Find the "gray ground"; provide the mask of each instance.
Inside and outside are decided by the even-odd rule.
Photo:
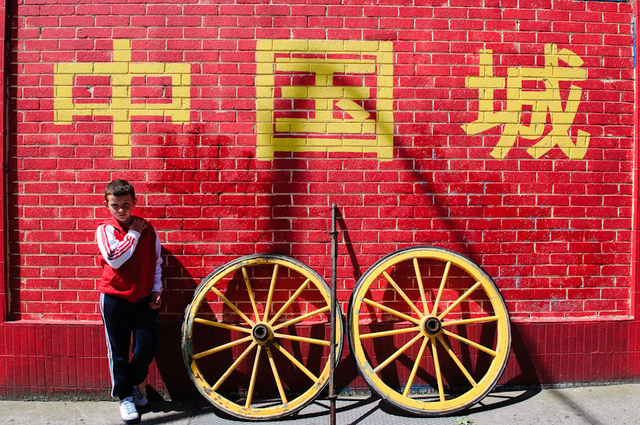
[[[490,394],[469,410],[452,416],[433,418],[419,418],[393,409],[376,398],[340,397],[337,403],[336,425],[392,425],[431,424],[454,425],[540,424],[613,425],[636,424],[640,422],[640,384],[616,385],[543,390],[496,392]],[[0,423],[4,425],[23,425],[122,424],[119,416],[117,403],[105,401],[0,401]],[[202,401],[174,402],[153,399],[149,411],[142,415],[142,424],[217,425],[252,423],[229,417]],[[297,414],[274,421],[261,421],[256,424],[310,425],[315,424],[329,425],[329,400],[319,398]]]

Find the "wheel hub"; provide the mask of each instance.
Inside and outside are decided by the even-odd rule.
[[[423,324],[423,331],[429,336],[434,336],[441,332],[442,328],[442,324],[440,320],[436,317],[427,317]]]
[[[252,336],[255,341],[260,344],[264,344],[268,342],[273,336],[272,331],[268,324],[264,323],[258,323],[253,327],[252,332]]]

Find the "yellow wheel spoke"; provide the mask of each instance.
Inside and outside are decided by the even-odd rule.
[[[213,287],[212,286],[211,291],[213,292],[230,308],[251,326],[253,327],[256,324],[250,319],[235,306],[237,305],[234,304],[223,295],[217,288]]]
[[[421,338],[424,337],[422,334],[417,334],[413,339],[408,342],[394,353],[382,363],[377,366],[374,370],[374,373],[378,373],[381,370],[387,366],[405,351],[412,345]]]
[[[330,306],[325,306],[325,307],[318,309],[314,311],[282,323],[272,328],[273,330],[277,330],[282,328],[287,327],[317,315],[322,314],[330,310]]]
[[[438,316],[439,321],[440,320],[456,307],[470,295],[478,288],[481,286],[481,282],[478,281],[466,292],[454,302],[442,313]]]
[[[279,269],[279,264],[275,263],[270,284],[267,301],[264,314],[263,321],[267,322],[269,312],[271,308],[272,302],[277,276]]]
[[[413,263],[417,281],[421,297],[423,308],[424,313],[427,314],[429,310],[428,309],[427,301],[421,274],[417,257],[413,257]]]
[[[471,375],[460,361],[456,355],[450,347],[446,343],[442,335],[438,335],[438,339],[450,356],[474,388],[477,384]]]
[[[437,312],[439,302],[442,296],[446,282],[447,280],[451,265],[451,261],[447,261],[445,268],[438,291],[436,299],[434,303],[433,308],[431,314],[433,316],[435,316]]]
[[[443,329],[443,333],[466,344],[478,349],[479,350],[489,354],[495,357],[497,354],[497,352],[489,348],[456,334]]]
[[[412,384],[414,380],[426,347],[429,340],[428,338],[424,338],[424,339],[415,362],[403,393],[403,396],[407,397],[410,391]]]
[[[242,267],[242,272],[250,301],[253,309],[254,315],[256,321],[259,321],[259,314],[255,300],[255,298],[247,271],[246,267]]]
[[[383,274],[386,279],[394,288],[397,292],[405,301],[411,308],[415,312],[417,313],[418,317],[422,318],[424,315],[415,305],[404,292],[390,276],[386,271],[383,271]]]
[[[454,320],[442,322],[442,326],[450,326],[470,324],[479,323],[483,323],[495,321],[499,320],[499,316],[486,316],[484,317],[474,318],[468,319]]]
[[[215,392],[244,359],[257,344],[253,341],[245,350],[235,361],[211,388]]]
[[[247,396],[245,406],[246,408],[250,408],[255,387],[256,382],[259,363],[260,356],[262,348],[262,346],[258,345],[254,361],[254,363],[250,380],[249,388],[247,392]]]
[[[248,336],[238,340],[227,343],[213,348],[199,353],[195,353],[192,357],[196,360],[209,355],[225,350],[252,340],[252,336]]]
[[[224,329],[236,331],[246,333],[251,333],[251,329],[233,325],[231,325],[219,322],[211,321],[206,319],[198,318],[194,318],[194,322],[205,325]]]
[[[287,302],[269,322],[269,325],[273,325],[273,324],[289,307],[302,292],[306,287],[310,281],[310,279],[306,279],[303,283],[296,291],[294,294]]]
[[[274,337],[302,342],[319,345],[330,346],[330,341],[304,337],[294,335],[282,334],[278,334],[274,333]]]
[[[413,332],[420,331],[420,327],[411,327],[409,328],[404,328],[391,330],[387,331],[383,331],[365,334],[360,334],[359,337],[362,340],[395,335]]]
[[[278,390],[283,404],[287,404],[287,400],[283,386],[281,381],[279,375],[272,353],[269,347],[267,345],[266,350],[267,354]]]
[[[444,402],[445,398],[443,386],[442,376],[437,350],[436,340],[431,338],[431,343],[434,362],[435,370],[440,401]]]
[[[279,344],[274,342],[272,345],[276,348],[286,357],[297,367],[314,382],[316,382],[320,379],[317,377],[299,361],[285,349]]]
[[[398,311],[389,307],[383,305],[374,301],[364,298],[363,302],[368,305],[379,309],[395,316],[411,322],[417,325],[421,325],[419,320]]]

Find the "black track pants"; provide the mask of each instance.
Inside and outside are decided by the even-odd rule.
[[[101,293],[101,311],[105,329],[112,384],[112,395],[121,399],[132,395],[132,387],[141,383],[146,379],[150,365],[156,353],[158,344],[158,311],[149,307],[149,297],[133,304],[125,299]],[[133,355],[130,357],[129,352],[130,348]]]

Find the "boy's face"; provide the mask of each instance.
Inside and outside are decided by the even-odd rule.
[[[137,202],[135,198],[134,199],[130,193],[126,195],[122,196],[107,195],[107,199],[104,203],[114,218],[122,225],[129,226],[133,220],[133,210]]]

